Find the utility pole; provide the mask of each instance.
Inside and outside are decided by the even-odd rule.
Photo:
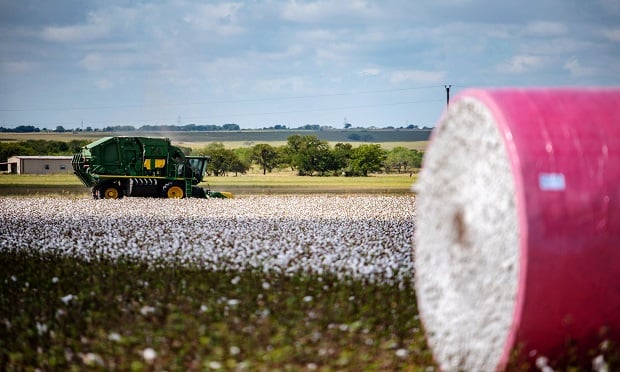
[[[450,91],[451,85],[444,85],[444,86],[446,90],[446,105],[449,106],[450,95]]]

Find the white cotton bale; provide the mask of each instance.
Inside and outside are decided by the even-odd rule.
[[[552,361],[569,352],[586,367],[590,364],[589,355],[603,341],[620,342],[620,238],[620,93],[619,89],[512,89],[482,90],[472,89],[462,93],[452,101],[434,130],[415,191],[417,195],[415,262],[415,283],[420,314],[430,348],[441,369],[488,371],[506,368],[511,363],[533,366],[540,357]]]
[[[512,318],[518,279],[518,219],[514,197],[515,191],[508,157],[499,132],[488,109],[475,99],[464,99],[451,106],[433,136],[432,148],[425,155],[424,167],[416,188],[418,212],[415,260],[416,288],[419,299],[419,308],[427,333],[428,342],[442,370],[490,370],[499,363]]]

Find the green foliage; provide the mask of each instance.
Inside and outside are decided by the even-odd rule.
[[[216,142],[208,145],[201,150],[198,151],[198,155],[206,155],[211,158],[207,165],[207,174],[215,176],[225,176],[229,171],[244,173],[247,169],[235,152],[230,149],[226,149],[222,143]]]
[[[31,125],[21,125],[14,128],[8,128],[0,127],[0,133],[6,132],[19,133],[36,133],[40,132],[40,129]]]
[[[124,370],[203,370],[211,368],[261,370],[295,370],[313,368],[332,370],[378,370],[423,369],[433,363],[422,333],[412,285],[390,285],[299,274],[288,276],[266,272],[212,272],[180,267],[155,269],[138,262],[82,261],[56,255],[6,251],[0,253],[0,315],[0,363],[6,370],[81,370],[90,368]]]
[[[345,169],[349,167],[353,152],[353,146],[348,143],[337,143],[334,147],[333,153],[335,166],[338,170]]]
[[[279,153],[275,148],[270,145],[266,144],[258,144],[252,147],[252,158],[263,170],[264,175],[268,170],[270,172],[279,165]]]
[[[350,143],[337,143],[332,149],[327,141],[321,140],[316,135],[294,135],[288,137],[287,144],[277,148],[265,143],[255,145],[251,148],[227,149],[222,142],[211,143],[203,148],[193,152],[199,155],[209,155],[211,159],[207,167],[208,174],[214,176],[222,176],[231,172],[245,174],[255,162],[265,174],[280,166],[289,166],[300,175],[338,175],[344,172],[348,175],[365,176],[372,172],[380,172],[385,165],[385,172],[393,170],[406,172],[413,168],[417,168],[421,166],[423,152],[396,146],[391,152],[386,152],[377,144],[362,144],[355,149]],[[70,155],[77,152],[91,140],[56,141],[36,140],[28,140],[20,142],[0,142],[0,161],[6,161],[10,156],[19,155]],[[185,154],[192,154],[192,149],[188,147],[181,147]]]
[[[386,157],[386,151],[382,149],[380,145],[376,144],[363,144],[354,149],[353,148],[349,171],[350,175],[358,175],[367,176],[369,172],[376,172],[381,170]]]
[[[317,172],[320,175],[324,175],[330,172],[338,171],[339,167],[327,141],[319,140],[315,135],[309,135],[301,136],[299,135],[289,136],[286,152],[288,156],[289,163],[293,169],[297,169],[299,175],[312,175]]]
[[[0,161],[5,162],[9,157],[19,155],[71,155],[77,152],[91,141],[85,140],[57,141],[35,140],[25,140],[27,141],[13,142],[0,142]]]
[[[422,162],[423,152],[413,149],[411,150],[401,146],[399,146],[394,148],[387,154],[386,163],[385,163],[387,171],[395,169],[398,173],[405,172],[409,172],[411,168],[421,168]]]

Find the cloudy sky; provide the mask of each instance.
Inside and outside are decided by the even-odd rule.
[[[0,126],[33,125],[51,130],[62,124],[66,129],[120,125],[173,124],[214,124],[237,123],[243,128],[261,128],[279,124],[293,127],[314,123],[342,128],[345,119],[355,126],[379,126],[434,125],[445,106],[446,85],[452,85],[451,97],[468,87],[541,86],[620,86],[620,0],[531,0],[511,1],[483,0],[442,0],[422,1],[400,0],[297,0],[209,1],[175,0],[144,1],[126,0],[0,0]]]

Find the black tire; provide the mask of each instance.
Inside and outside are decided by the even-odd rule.
[[[99,187],[99,198],[102,199],[120,199],[123,197],[123,193],[119,186],[113,183],[106,183],[108,184],[104,184]]]
[[[181,185],[179,184],[174,182],[170,182],[165,185],[162,190],[163,196],[165,198],[181,199],[186,197],[185,191]]]

